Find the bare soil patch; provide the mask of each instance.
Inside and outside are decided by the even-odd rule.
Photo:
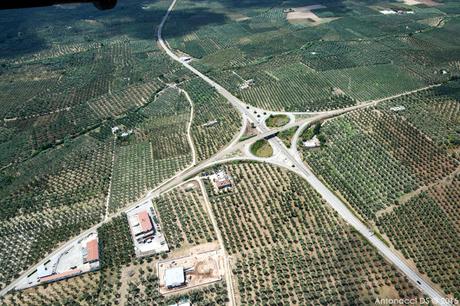
[[[433,7],[434,6],[438,6],[442,4],[432,0],[403,0],[404,4],[409,5],[416,5],[423,4],[427,6]]]
[[[160,293],[165,294],[171,294],[176,292],[190,289],[216,282],[222,280],[225,274],[224,255],[221,250],[215,250],[215,244],[206,244],[190,249],[188,256],[178,257],[158,262],[158,275],[160,282]],[[183,267],[186,272],[185,277],[186,281],[185,285],[180,287],[169,289],[164,285],[164,279],[165,271],[177,267]]]
[[[322,18],[316,15],[313,10],[326,8],[325,6],[320,4],[312,5],[302,7],[292,8],[286,10],[286,17],[289,22],[293,23],[297,23],[301,22],[306,23],[312,25],[317,25],[335,20],[337,18]]]

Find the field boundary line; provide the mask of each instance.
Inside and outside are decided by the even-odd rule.
[[[235,297],[233,285],[232,272],[230,263],[230,259],[225,247],[224,241],[222,237],[222,234],[218,226],[216,219],[212,210],[211,204],[201,177],[195,179],[198,181],[206,208],[212,224],[216,233],[220,246],[224,256],[225,274],[226,281],[227,285],[227,290],[229,301],[229,306],[233,306],[237,304],[235,304]]]
[[[184,94],[190,105],[191,106],[190,117],[187,128],[187,137],[192,153],[192,165],[196,165],[196,150],[193,139],[192,134],[192,126],[194,118],[194,104],[187,91],[183,90],[184,89],[179,89],[179,92]]]
[[[114,139],[112,143],[112,150],[111,167],[111,171],[109,184],[107,197],[106,199],[105,212],[104,216],[103,221],[106,221],[108,217],[109,213],[109,206],[111,194],[113,177],[114,166],[115,156],[115,150],[116,140],[116,136],[114,136]]]

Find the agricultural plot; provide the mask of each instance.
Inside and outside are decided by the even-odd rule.
[[[115,68],[112,58],[111,46],[97,48],[72,56],[64,56],[29,64],[25,64],[19,67],[14,66],[8,70],[6,78],[11,79],[4,97],[9,103],[3,111],[2,117],[23,117],[48,113],[61,109],[74,106],[108,93],[110,89]],[[27,90],[28,85],[39,83],[32,74],[35,67],[39,69],[42,86],[36,91],[32,90],[30,96],[24,99],[22,95],[16,95],[15,93],[20,90]],[[50,84],[44,83],[47,79]]]
[[[422,184],[427,185],[436,181],[442,179],[454,171],[457,168],[459,161],[449,156],[448,152],[439,148],[421,132],[406,122],[388,113],[380,113],[377,111],[368,111],[359,116],[356,121],[362,130],[372,134],[378,143],[382,144],[386,151],[390,152],[398,161],[407,166]]]
[[[397,207],[392,211],[384,214],[376,221],[379,228],[388,236],[395,247],[403,252],[405,257],[413,260],[421,272],[426,274],[434,282],[440,285],[444,291],[458,299],[460,298],[460,270],[458,249],[460,245],[460,217],[458,204],[460,199],[460,178],[458,174],[452,178],[413,197],[405,203]]]
[[[198,183],[195,181],[187,184],[191,187],[177,187],[171,191],[153,200],[153,205],[158,212],[162,227],[167,239],[168,245],[172,249],[178,249],[190,245],[197,245],[201,243],[211,242],[215,240],[216,236],[213,229],[205,208],[202,196],[199,191]]]
[[[139,198],[148,190],[153,188],[170,177],[175,173],[184,168],[190,163],[191,159],[189,155],[184,155],[175,157],[160,159],[154,159],[152,144],[148,141],[119,148],[116,153],[112,186],[113,186],[110,203],[110,210],[115,211],[123,207]]]
[[[248,69],[240,69],[237,73],[248,79],[254,79],[255,84],[247,89],[238,90],[237,94],[246,102],[261,108],[282,111],[313,111],[326,110],[354,105],[355,101],[348,96],[339,88],[334,88],[334,83],[329,81],[329,79],[307,67],[299,61],[295,63],[289,64],[284,63],[279,66],[271,61],[268,63]],[[258,72],[251,70],[256,68]]]
[[[60,144],[72,137],[76,137],[85,133],[100,124],[97,114],[86,105],[79,105],[69,109],[64,109],[59,111],[30,118],[19,119],[6,122],[5,128],[12,132],[16,132],[6,141],[1,143],[0,146],[13,148],[8,157],[8,150],[4,151],[6,154],[3,159],[6,163],[10,158],[19,158],[14,162],[18,162],[40,151]],[[27,139],[27,143],[21,144],[23,138]],[[18,151],[24,151],[20,154]]]
[[[428,85],[446,81],[460,73],[458,45],[450,39],[459,31],[458,18],[442,12],[441,8],[451,9],[453,4],[447,3],[435,8],[417,6],[410,9],[402,4],[374,3],[368,6],[355,2],[318,4],[314,3],[281,3],[274,1],[265,1],[256,5],[231,5],[232,2],[217,3],[203,0],[199,4],[189,1],[183,1],[178,5],[166,24],[165,36],[172,48],[193,58],[192,65],[205,72],[247,103],[261,108],[279,111],[320,111],[348,106],[356,103],[395,95]],[[412,12],[384,16],[377,10],[388,7]],[[240,87],[249,79],[255,80],[254,85],[241,91]],[[188,20],[188,14],[197,16]]]
[[[154,144],[153,157],[161,159],[167,157],[191,154],[191,149],[186,137],[187,131],[187,127],[191,119],[191,106],[184,94],[179,92],[177,88],[165,88],[150,104],[139,111],[138,114],[146,118],[142,123],[137,126],[133,126],[137,131],[136,139],[143,140],[148,140]]]
[[[433,88],[428,90],[390,100],[379,105],[379,109],[386,110],[403,106],[404,109],[395,113],[405,118],[418,129],[422,131],[441,146],[452,147],[457,148],[460,144],[460,90],[458,82],[453,82],[437,88]]]
[[[195,113],[191,131],[194,143],[196,147],[198,161],[206,159],[215,154],[229,144],[238,132],[241,124],[241,119],[239,114],[227,100],[221,96],[210,86],[200,79],[195,78],[181,85],[189,94],[195,108]]]
[[[452,223],[456,228],[456,230],[460,230],[460,224],[458,221],[459,216],[457,212],[458,212],[458,207],[456,204],[458,201],[460,194],[460,187],[459,189],[460,179],[458,170],[456,173],[450,176],[447,180],[436,185],[431,188],[427,191],[429,196],[435,200],[437,204],[444,212]]]
[[[391,64],[391,49],[380,42],[372,41],[342,41],[326,40],[324,41],[315,41],[309,42],[303,47],[300,53],[302,63],[317,71],[323,71],[341,69],[364,66],[369,66],[387,64]]]
[[[128,221],[125,213],[122,215],[114,218],[109,222],[102,225],[98,230],[99,244],[100,260],[102,269],[113,266],[119,266],[130,262],[134,255],[134,248],[129,229]]]
[[[7,140],[0,139],[0,163],[2,167],[11,163],[17,163],[40,151],[60,144],[70,137],[77,137],[99,127],[104,120],[120,116],[149,102],[155,93],[165,86],[165,82],[174,82],[183,80],[187,74],[181,67],[155,46],[151,37],[144,37],[132,32],[132,27],[144,27],[150,31],[162,17],[161,9],[147,13],[142,10],[139,3],[134,3],[125,10],[114,10],[102,15],[95,15],[90,6],[79,8],[96,19],[81,19],[81,11],[74,9],[67,10],[54,8],[40,10],[40,19],[29,12],[23,14],[29,15],[28,23],[22,23],[20,32],[27,33],[23,39],[16,40],[12,34],[2,33],[2,46],[12,54],[0,53],[0,100],[2,104],[0,119],[5,121],[3,125],[12,133]],[[7,16],[3,13],[0,18],[6,24],[12,24],[12,28],[19,29],[15,21],[26,17],[18,15],[16,11]],[[146,22],[127,26],[127,16],[132,16],[132,11],[136,11],[136,16]],[[39,39],[27,38],[31,32],[36,32]],[[20,44],[26,53],[13,52]],[[30,45],[30,50],[24,46],[26,40]],[[39,44],[36,39],[44,44]],[[155,5],[161,7],[160,3]]]
[[[362,102],[363,101],[373,100],[390,96],[420,88],[426,85],[423,80],[415,77],[398,67],[393,65],[380,65],[373,66],[335,70],[331,70],[324,72],[324,77],[328,79],[335,87],[339,88],[352,98]]]
[[[326,139],[326,147],[318,151],[303,150],[304,158],[317,174],[321,176],[331,188],[341,194],[358,213],[368,219],[374,219],[376,212],[396,203],[401,196],[416,189],[420,186],[428,185],[448,175],[454,171],[458,162],[449,156],[447,152],[439,148],[423,134],[405,121],[388,112],[383,112],[375,110],[365,110],[352,113],[328,122],[321,130]]]
[[[14,291],[4,296],[0,301],[4,305],[25,305],[29,306],[40,305],[51,305],[77,303],[80,305],[91,306],[93,302],[92,297],[98,295],[98,285],[100,281],[100,271],[92,273],[88,273],[62,281],[53,283],[48,285],[31,288],[23,291]]]
[[[2,171],[3,184],[0,190],[1,196],[0,204],[2,208],[0,230],[2,234],[0,241],[1,250],[0,261],[2,269],[0,283],[2,287],[26,268],[32,265],[50,251],[56,247],[59,242],[68,240],[72,236],[100,221],[104,212],[106,197],[108,190],[111,166],[112,150],[111,144],[100,143],[89,138],[85,137],[64,146],[54,151],[43,153],[14,168],[8,168]]]
[[[126,112],[127,110],[145,105],[157,90],[158,91],[161,85],[156,82],[152,82],[141,85],[130,87],[120,92],[101,97],[100,99],[94,101],[88,102],[89,106],[98,114],[100,118],[112,118]]]
[[[144,194],[148,190],[153,188],[187,166],[191,163],[191,150],[186,137],[188,123],[190,119],[190,105],[184,96],[175,88],[168,88],[163,91],[149,104],[135,113],[128,116],[112,122],[113,126],[123,126],[127,129],[133,131],[132,135],[117,140],[118,144],[116,148],[111,197],[109,210],[114,211],[133,202]],[[104,128],[110,131],[110,125]]]
[[[226,165],[224,169],[234,177],[235,184],[233,192],[224,195],[210,196],[211,204],[224,240],[225,245],[233,260],[233,272],[237,281],[236,290],[240,304],[328,304],[373,303],[377,297],[413,297],[420,296],[418,290],[390,265],[369,245],[365,243],[359,235],[346,225],[309,185],[299,177],[285,170],[264,164],[243,163],[235,165]]]

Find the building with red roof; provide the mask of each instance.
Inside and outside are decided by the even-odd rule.
[[[94,262],[99,261],[99,257],[98,240],[96,239],[95,239],[88,241],[86,244],[86,248],[84,254],[83,262],[86,263],[90,263]]]
[[[150,216],[146,210],[143,210],[137,214],[137,217],[140,225],[143,232],[148,232],[152,230],[153,228],[153,226]]]
[[[53,274],[48,276],[42,277],[40,279],[41,282],[44,282],[48,283],[57,281],[71,277],[78,275],[82,273],[82,270],[78,269],[75,269],[67,271],[57,274]]]

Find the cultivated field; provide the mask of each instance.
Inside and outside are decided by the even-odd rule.
[[[390,100],[373,107],[327,121],[318,131],[322,146],[312,150],[300,149],[305,162],[350,208],[442,290],[460,299],[459,255],[460,75],[460,6],[457,0],[345,1],[241,1],[179,0],[163,30],[164,39],[179,56],[191,56],[191,64],[252,106],[279,111],[327,111],[404,93],[433,84],[440,86]],[[145,2],[122,0],[114,10],[98,11],[92,4],[0,12],[0,188],[0,289],[61,244],[134,202],[191,164],[192,152],[187,136],[189,122],[198,163],[216,154],[237,137],[243,120],[233,106],[209,86],[158,48],[155,33],[171,1]],[[335,214],[309,185],[292,173],[265,164],[237,163],[224,166],[234,179],[235,188],[215,193],[207,186],[213,211],[230,257],[238,303],[243,305],[370,304],[378,297],[420,297],[420,292]],[[119,215],[98,229],[102,270],[60,282],[9,294],[0,301],[1,305],[170,305],[187,298],[195,305],[223,305],[229,301],[224,280],[202,288],[164,297],[159,293],[158,261],[187,255],[190,248],[219,245],[196,182],[193,188],[179,186],[153,201],[172,252],[136,260],[125,215]],[[260,157],[273,154],[266,142],[259,142]],[[293,128],[278,135],[288,146],[294,132]],[[194,118],[190,122],[192,108],[183,91],[188,92],[194,106]],[[379,9],[394,9],[394,14],[380,14]],[[254,134],[249,126],[243,138]]]
[[[405,257],[413,260],[421,272],[426,273],[431,280],[440,285],[447,294],[452,294],[455,298],[460,299],[460,264],[460,257],[457,251],[460,246],[460,209],[458,205],[460,198],[460,173],[414,196],[405,203],[397,207],[390,212],[385,213],[376,221],[379,228],[385,233],[396,248],[402,251]]]
[[[234,6],[232,2],[192,1],[179,1],[163,31],[172,48],[193,57],[192,64],[209,75],[247,103],[266,109],[294,111],[323,110],[338,108],[364,101],[386,97],[450,79],[460,73],[458,45],[450,39],[459,29],[459,20],[455,16],[459,6],[453,1],[443,1],[442,5],[432,6],[436,1],[413,1],[407,5],[401,3],[373,2],[371,6],[352,1],[319,3],[264,1],[255,5],[241,4]],[[376,14],[375,7],[389,7],[402,12],[413,12],[388,15]],[[247,80],[254,80],[250,86],[245,86]]]
[[[112,152],[111,146],[94,140],[89,137],[81,137],[76,142],[63,146],[56,150],[47,152],[17,166],[2,171],[3,182],[0,191],[1,216],[0,261],[1,265],[0,282],[2,287],[14,277],[19,275],[22,270],[32,265],[50,251],[56,247],[59,242],[66,241],[71,237],[101,220],[105,207],[105,201],[108,190]]]
[[[188,74],[155,46],[151,33],[163,14],[164,2],[155,4],[156,11],[144,12],[138,2],[129,0],[125,9],[115,9],[102,14],[90,5],[82,5],[79,9],[54,7],[35,10],[0,12],[0,19],[7,29],[0,34],[0,187],[1,222],[0,255],[0,288],[64,241],[99,222],[104,218],[111,179],[110,212],[129,203],[191,162],[190,148],[185,136],[187,123],[190,117],[190,104],[176,91],[166,89],[165,99],[155,99],[155,94],[166,88],[166,83],[182,82]],[[116,138],[111,128],[118,125],[123,129]],[[127,137],[117,137],[131,130],[135,132]],[[136,15],[136,22],[129,18]]]
[[[387,110],[393,107],[403,106],[404,110],[396,113],[407,120],[418,129],[422,131],[429,137],[439,145],[455,149],[460,146],[460,82],[457,81],[446,84],[439,87],[394,99],[388,101],[379,105],[379,109]]]
[[[241,119],[238,113],[228,101],[217,93],[212,87],[200,79],[195,78],[180,86],[189,93],[190,97],[194,104],[195,109],[193,122],[191,131],[196,148],[198,161],[209,158],[230,143],[237,134],[241,125]]]
[[[376,109],[358,111],[327,122],[321,127],[321,132],[327,140],[323,149],[314,151],[303,150],[305,160],[322,179],[334,190],[343,197],[354,211],[378,230],[384,233],[384,237],[407,258],[412,260],[419,270],[424,273],[447,293],[459,297],[457,244],[459,244],[459,208],[453,204],[458,202],[459,163],[456,153],[450,153],[443,142],[435,143],[409,122],[418,126],[431,121],[423,110],[432,109],[434,118],[443,116],[450,117],[452,107],[447,105],[458,102],[436,93],[444,89],[436,89],[382,104]],[[445,135],[450,131],[441,124],[433,135]],[[393,111],[388,109],[396,106],[404,105],[408,109]],[[430,133],[430,126],[426,125],[423,129]],[[441,103],[446,103],[446,107],[440,107]],[[431,99],[425,101],[422,97]]]
[[[183,94],[176,88],[166,88],[150,103],[145,107],[134,113],[130,113],[127,117],[114,121],[112,126],[124,126],[124,129],[134,131],[131,135],[117,140],[114,163],[112,189],[110,204],[110,210],[114,211],[134,201],[144,195],[146,191],[153,188],[190,164],[192,160],[190,146],[187,140],[187,126],[190,119],[190,105]],[[104,128],[110,131],[110,125]]]
[[[420,187],[434,182],[444,177],[456,169],[458,161],[451,157],[447,151],[439,147],[413,126],[390,111],[370,110],[362,110],[333,120],[326,123],[321,130],[326,139],[326,146],[323,150],[315,151],[303,150],[304,158],[314,171],[324,179],[332,189],[340,193],[360,215],[369,219],[374,219],[377,212],[397,202],[399,197]]]
[[[211,204],[227,250],[231,254],[237,301],[242,304],[287,304],[294,305],[326,303],[325,304],[373,303],[377,297],[410,297],[419,296],[418,290],[390,265],[369,245],[364,242],[361,237],[345,224],[308,184],[295,174],[269,165],[253,163],[243,163],[235,165],[225,165],[225,171],[234,177],[235,186],[232,192],[215,196],[209,193]]]
[[[161,224],[166,237],[167,243],[171,250],[178,249],[186,249],[191,246],[214,241],[216,237],[204,205],[204,200],[200,192],[198,184],[195,180],[190,183],[177,187],[171,191],[153,200],[153,205],[158,212]]]

